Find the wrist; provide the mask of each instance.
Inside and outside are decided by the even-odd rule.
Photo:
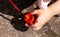
[[[51,10],[47,8],[47,9],[44,10],[45,13],[51,16],[54,16],[55,14],[55,12],[54,14],[52,10],[51,12]]]

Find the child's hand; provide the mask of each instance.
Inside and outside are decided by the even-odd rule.
[[[51,20],[49,19],[55,15],[60,13],[60,0],[57,0],[54,4],[50,5],[47,9],[44,10],[44,9],[35,10],[32,14],[38,14],[38,17],[36,22],[34,22],[36,23],[31,26],[31,27],[33,30],[37,30],[41,29],[44,24],[47,23],[48,20]],[[26,26],[28,27],[27,23]]]
[[[38,17],[35,23],[36,24],[34,24],[30,27],[34,30],[38,30],[41,29],[44,24],[47,23],[48,20],[53,16],[52,13],[49,12],[45,10],[41,9],[37,10],[36,10],[32,13],[30,14],[38,14]],[[26,26],[28,26],[27,23]]]

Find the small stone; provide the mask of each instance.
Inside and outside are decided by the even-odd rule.
[[[51,26],[51,31],[53,29]]]
[[[6,17],[7,17],[7,15],[3,15]]]
[[[42,34],[45,35],[45,32]]]
[[[8,37],[10,37],[9,35]]]
[[[60,19],[57,19],[57,23],[58,21],[59,23]]]
[[[5,23],[0,23],[3,24]]]
[[[2,19],[2,16],[0,16],[0,19]]]
[[[36,8],[36,5],[33,5],[34,8]]]
[[[0,26],[1,29],[3,27],[1,26]]]
[[[10,31],[10,29],[7,29],[7,31]]]
[[[40,36],[42,35],[41,33]]]

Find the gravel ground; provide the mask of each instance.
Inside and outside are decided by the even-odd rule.
[[[47,23],[44,27],[41,27],[43,28],[38,31],[34,31],[30,29],[27,30],[29,31],[23,32],[19,31],[14,28],[10,23],[11,22],[7,20],[1,16],[0,17],[0,37],[60,37],[60,17],[54,17],[48,22]],[[0,13],[2,15],[10,19],[14,17],[8,15],[2,14]]]

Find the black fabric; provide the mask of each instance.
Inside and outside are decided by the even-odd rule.
[[[36,1],[37,0],[13,0],[16,5],[21,9],[27,8],[28,7]]]
[[[1,13],[11,15],[15,17],[18,16],[18,13],[16,9],[13,9],[15,8],[11,5],[12,4],[7,1],[9,0],[0,0],[0,12],[3,12]],[[23,8],[24,9],[28,7],[36,1],[37,0],[12,0],[22,12]]]
[[[36,1],[37,0],[12,0],[18,7],[18,8],[22,10],[28,7]],[[10,8],[12,11],[13,7],[8,1],[9,0],[0,0],[0,9],[1,7],[0,12],[2,8],[2,11],[5,10],[3,8],[7,9],[5,8]]]

